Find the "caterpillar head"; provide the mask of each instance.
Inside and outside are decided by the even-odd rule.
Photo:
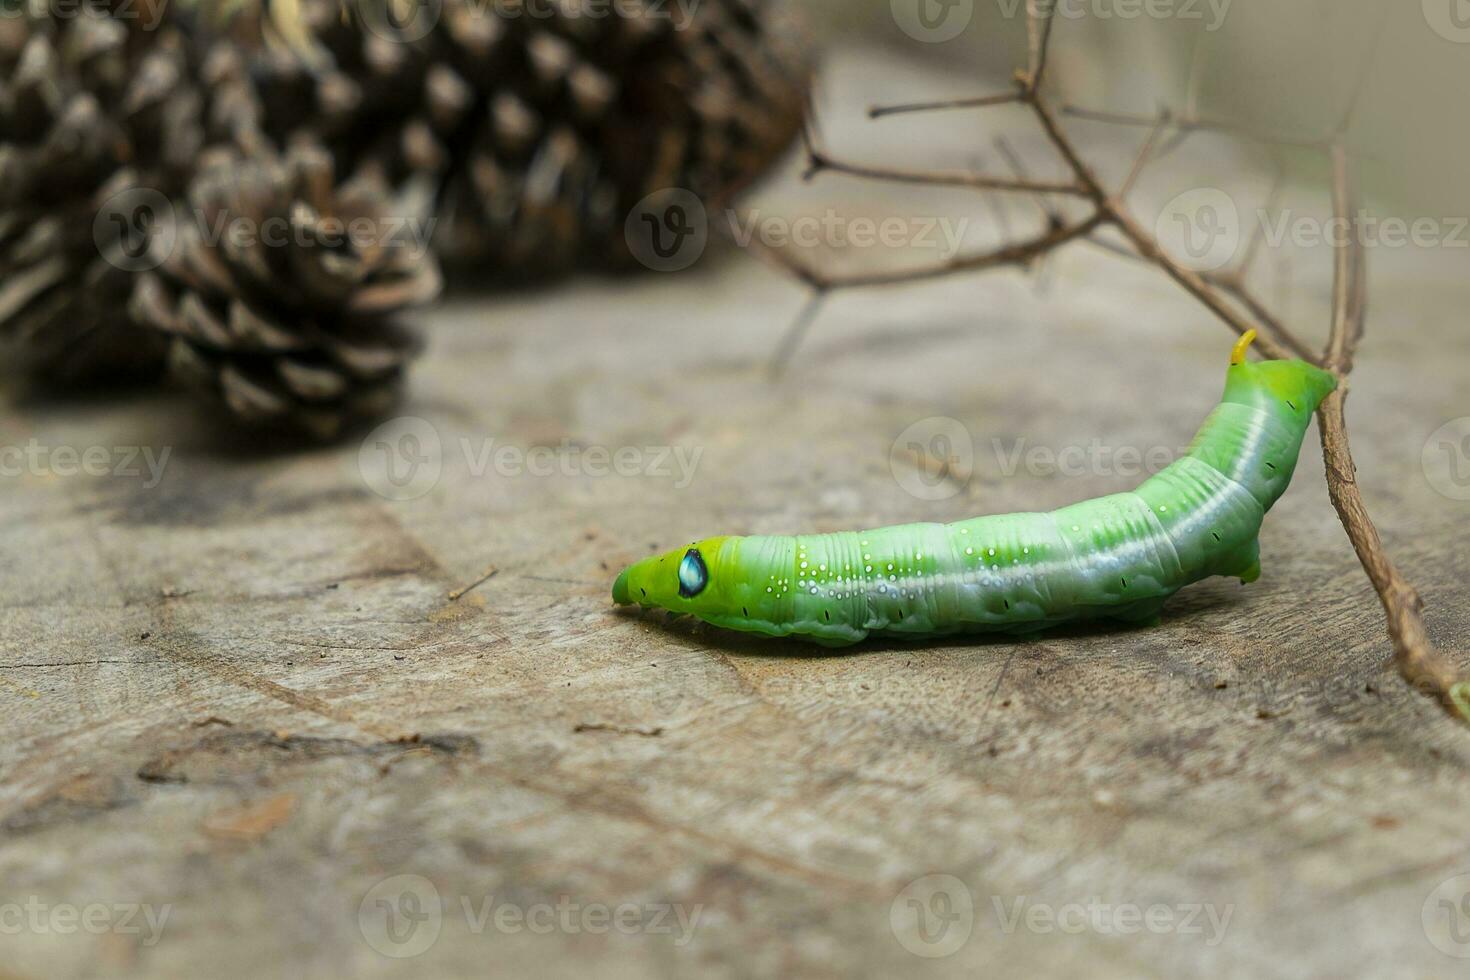
[[[729,537],[713,537],[637,562],[621,572],[614,583],[612,595],[614,602],[624,605],[633,603],[706,618],[725,614],[731,583],[721,580],[729,576],[730,562],[724,560]]]

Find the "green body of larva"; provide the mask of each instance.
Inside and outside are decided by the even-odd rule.
[[[1336,386],[1333,376],[1302,361],[1244,362],[1245,339],[1236,349],[1221,402],[1206,420],[1185,455],[1131,491],[1089,500],[1051,512],[986,516],[951,524],[915,524],[825,535],[716,537],[637,563],[620,573],[613,590],[614,601],[663,608],[735,630],[801,638],[832,646],[848,645],[871,635],[921,637],[985,631],[1029,632],[1088,617],[1144,623],[1157,617],[1164,602],[1182,587],[1210,576],[1229,575],[1251,582],[1259,573],[1257,536],[1266,512],[1284,492],[1293,473],[1306,429],[1319,403]]]

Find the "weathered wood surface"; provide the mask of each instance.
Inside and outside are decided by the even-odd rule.
[[[14,399],[0,417],[5,444],[171,448],[163,480],[27,474],[4,479],[0,635],[0,972],[19,977],[658,974],[1032,975],[1087,970],[1090,975],[1452,976],[1465,967],[1432,944],[1422,921],[1433,890],[1469,868],[1470,736],[1386,673],[1380,611],[1328,504],[1314,445],[1263,535],[1260,583],[1210,582],[1181,594],[1157,628],[918,647],[876,645],[835,656],[612,611],[607,586],[621,563],[703,533],[822,530],[1057,505],[1134,482],[1104,465],[1078,476],[1004,470],[1013,447],[1178,447],[1217,396],[1229,335],[1155,273],[1083,247],[1059,258],[1048,295],[1013,274],[836,298],[782,381],[767,381],[763,363],[802,297],[791,285],[738,255],[686,274],[452,303],[425,318],[434,341],[404,412],[431,422],[443,446],[441,479],[429,494],[397,503],[373,493],[359,471],[359,444],[284,454],[231,444],[168,397],[63,404]],[[1376,252],[1373,328],[1349,407],[1365,493],[1395,557],[1424,592],[1437,642],[1466,649],[1467,506],[1436,491],[1420,462],[1428,434],[1468,410],[1462,260],[1456,253]],[[460,446],[676,447],[702,453],[688,487],[671,475],[475,475]],[[917,500],[889,468],[890,445],[908,425],[932,415],[962,420],[977,448],[973,477],[948,500]],[[837,202],[847,213],[990,214],[975,198],[782,180],[761,198],[772,214]],[[366,937],[397,874],[422,876],[443,902],[437,940],[415,958],[385,958]],[[936,162],[961,163],[984,136],[966,120],[870,128],[851,113],[827,121],[834,143],[895,162],[927,131]],[[24,904],[170,906],[157,943],[147,930],[61,933],[53,920],[11,928]],[[840,63],[830,89],[858,109],[876,97],[968,88],[865,57]],[[922,959],[895,937],[915,878],[952,875],[953,929]],[[495,910],[626,905],[635,935],[573,927],[517,928]],[[1130,933],[1125,905],[1169,907],[1176,929]],[[1295,311],[1320,319],[1321,281],[1299,271]],[[1166,165],[1238,169],[1215,147]],[[686,943],[676,915],[654,923],[653,905],[700,915]],[[500,573],[455,602],[446,596],[491,565]],[[1207,914],[1176,928],[1201,903],[1228,919],[1220,936]]]

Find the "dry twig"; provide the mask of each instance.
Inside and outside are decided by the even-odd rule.
[[[873,107],[869,116],[1013,105],[1027,107],[1072,175],[1071,181],[1046,182],[1030,179],[1012,154],[1005,153],[1016,176],[1009,178],[960,173],[886,169],[844,162],[818,147],[809,130],[805,134],[810,178],[827,171],[863,178],[1031,194],[1041,207],[1047,226],[1039,235],[937,264],[903,271],[871,271],[831,276],[797,261],[784,251],[757,246],[758,255],[810,286],[814,293],[778,349],[772,370],[780,372],[832,290],[901,283],[1008,266],[1028,266],[1055,250],[1078,239],[1157,266],[1236,333],[1258,330],[1257,352],[1269,358],[1294,356],[1319,364],[1339,377],[1338,389],[1321,405],[1318,414],[1329,496],[1383,606],[1397,670],[1411,686],[1431,696],[1463,721],[1470,722],[1470,681],[1429,643],[1418,592],[1402,577],[1388,557],[1359,493],[1344,417],[1347,382],[1366,319],[1365,267],[1343,137],[1350,111],[1334,136],[1319,141],[1262,136],[1228,121],[1203,119],[1197,114],[1192,94],[1184,114],[1144,116],[1063,107],[1060,112],[1089,120],[1149,127],[1150,133],[1120,188],[1109,191],[1059,123],[1057,111],[1042,91],[1053,19],[1048,0],[1028,0],[1028,67],[1016,75],[1016,91],[976,97]],[[1328,342],[1320,358],[1257,297],[1246,282],[1261,241],[1259,227],[1240,262],[1228,270],[1200,273],[1174,260],[1126,208],[1124,200],[1168,131],[1179,137],[1201,130],[1224,132],[1279,145],[1329,150],[1332,162],[1334,211],[1349,231],[1334,253],[1333,312]],[[1066,219],[1047,199],[1054,194],[1086,200],[1091,212],[1083,219]],[[1120,234],[1127,246],[1096,236],[1106,226]],[[1363,86],[1360,77],[1352,102]]]

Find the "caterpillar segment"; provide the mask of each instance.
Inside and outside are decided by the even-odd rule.
[[[821,535],[712,537],[633,564],[616,577],[614,602],[661,608],[730,629],[778,637],[793,637],[837,648],[872,636],[922,638],[977,632],[1027,633],[1078,620],[1105,619],[1128,623],[1154,623],[1167,599],[1183,587],[1211,576],[1232,576],[1248,584],[1260,576],[1258,536],[1266,513],[1288,487],[1311,416],[1336,383],[1334,376],[1300,360],[1246,361],[1250,333],[1234,348],[1221,401],[1205,420],[1185,454],[1132,491],[1087,500],[1050,512],[983,516],[951,524],[924,523]]]

